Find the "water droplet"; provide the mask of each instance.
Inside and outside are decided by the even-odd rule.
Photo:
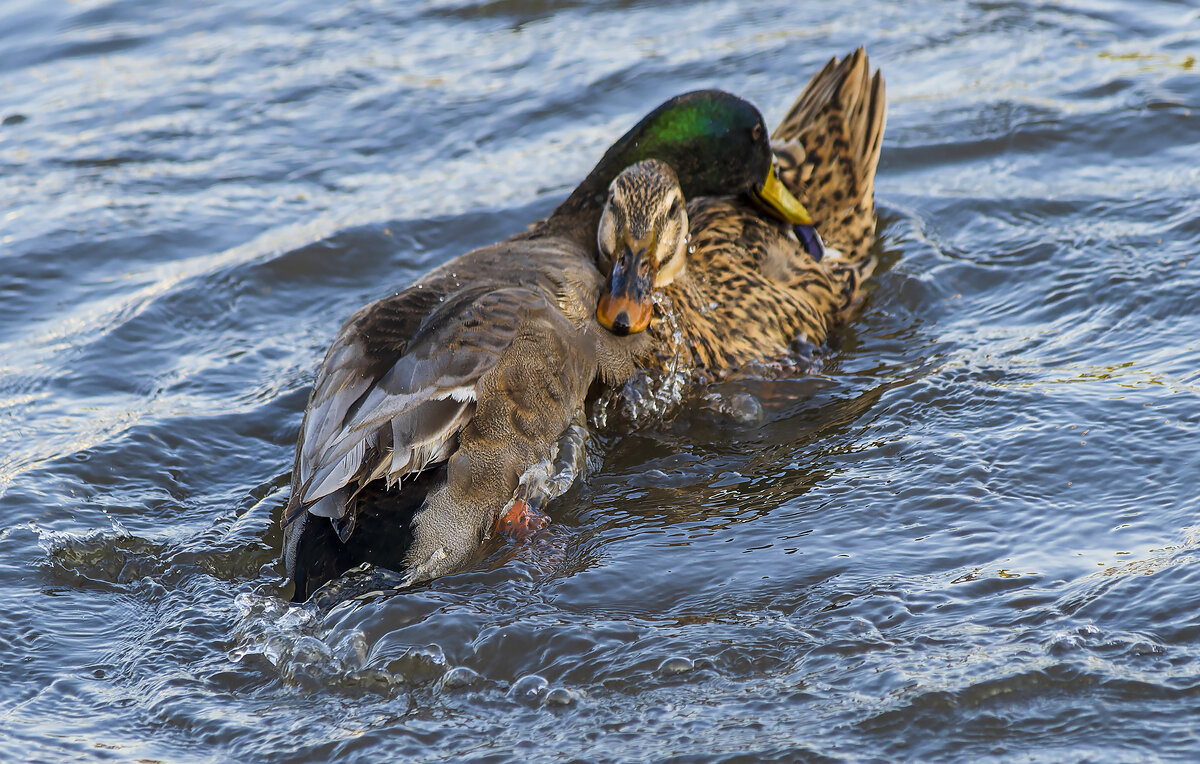
[[[561,687],[555,687],[547,692],[542,702],[547,706],[562,707],[573,705],[576,701],[576,693]]]
[[[479,673],[468,667],[462,666],[458,666],[449,670],[442,678],[441,684],[444,689],[451,690],[457,690],[475,686],[481,682],[482,678]]]
[[[678,656],[669,658],[661,662],[656,671],[657,675],[670,676],[682,674],[690,672],[695,669],[695,665],[693,661],[685,657]]]
[[[522,703],[533,704],[539,702],[548,691],[548,682],[540,676],[532,674],[521,677],[515,681],[507,693],[508,697]]]

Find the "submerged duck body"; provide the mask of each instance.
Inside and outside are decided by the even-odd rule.
[[[674,98],[652,112],[611,148],[585,181],[546,219],[508,240],[458,256],[398,293],[364,307],[345,323],[328,351],[309,399],[297,444],[289,504],[284,513],[284,558],[297,601],[354,565],[367,561],[404,569],[410,584],[465,567],[505,518],[531,522],[527,516],[508,514],[533,495],[578,421],[593,381],[616,385],[635,371],[634,361],[650,350],[650,336],[617,337],[596,324],[593,313],[605,280],[597,264],[595,231],[611,180],[627,165],[656,156],[676,167],[682,188],[692,194],[751,194],[788,220],[801,217],[799,203],[778,186],[761,115],[749,103],[721,91],[699,91]],[[357,530],[363,505],[380,508],[381,524],[365,533]]]
[[[654,350],[641,366],[650,370],[687,369],[708,380],[751,362],[787,359],[797,340],[822,345],[834,327],[852,318],[864,300],[862,285],[875,265],[869,251],[875,240],[874,177],[878,163],[886,109],[882,76],[871,76],[867,57],[861,49],[842,60],[833,59],[814,77],[771,137],[780,179],[812,215],[812,228],[785,224],[738,197],[689,198],[683,212],[671,214],[678,201],[671,171],[659,162],[644,162],[626,169],[613,183],[597,236],[602,258],[613,262],[613,270],[596,315],[604,326],[625,328],[617,309],[645,307]],[[643,269],[645,282],[629,288],[617,273]],[[815,228],[830,246],[813,245]],[[687,231],[682,243],[673,232]],[[622,291],[620,301],[612,299],[613,291]]]

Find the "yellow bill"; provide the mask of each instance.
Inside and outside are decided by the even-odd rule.
[[[782,182],[778,176],[776,168],[772,165],[762,185],[755,193],[756,198],[778,217],[789,223],[810,226],[814,224],[811,216],[807,210]]]

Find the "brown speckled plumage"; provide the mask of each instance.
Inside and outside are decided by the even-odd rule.
[[[299,599],[352,564],[342,547],[355,531],[359,495],[378,483],[392,488],[393,502],[420,510],[395,522],[411,524],[407,549],[384,553],[384,557],[405,554],[409,575],[429,578],[463,563],[488,535],[491,520],[512,496],[525,469],[554,456],[557,441],[578,416],[593,378],[617,381],[632,372],[638,345],[607,334],[588,319],[602,284],[586,232],[590,224],[571,215],[554,217],[532,232],[459,256],[401,292],[366,306],[346,322],[329,350],[315,383],[298,439],[289,505],[285,511],[285,560]],[[438,480],[419,480],[425,470],[438,465]]]
[[[674,281],[659,290],[651,332],[656,351],[649,368],[692,368],[710,377],[752,361],[783,358],[796,338],[820,345],[836,325],[851,319],[863,302],[862,283],[874,266],[870,252],[875,236],[873,189],[886,111],[883,81],[877,72],[872,78],[866,54],[860,49],[839,62],[836,58],[814,77],[771,137],[783,181],[811,212],[817,229],[831,250],[819,263],[805,251],[788,225],[769,217],[739,197],[698,198],[687,203],[690,242],[685,269]]]

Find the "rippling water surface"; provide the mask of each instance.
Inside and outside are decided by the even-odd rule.
[[[1195,2],[883,2],[454,0],[420,3],[165,3],[9,0],[0,9],[0,704],[0,760],[862,760],[1195,760],[1200,692],[1200,269],[1200,10]],[[552,209],[618,134],[670,94],[715,85],[750,96],[774,121],[819,65],[862,44],[886,74],[891,107],[878,185],[884,261],[863,319],[839,335],[812,378],[730,381],[675,418],[602,441],[603,469],[553,504],[554,525],[529,544],[503,550],[479,569],[403,594],[365,577],[303,609],[287,605],[277,524],[306,393],[328,342],[351,311],[462,251],[508,235]],[[763,405],[761,419],[730,413],[748,395]]]

